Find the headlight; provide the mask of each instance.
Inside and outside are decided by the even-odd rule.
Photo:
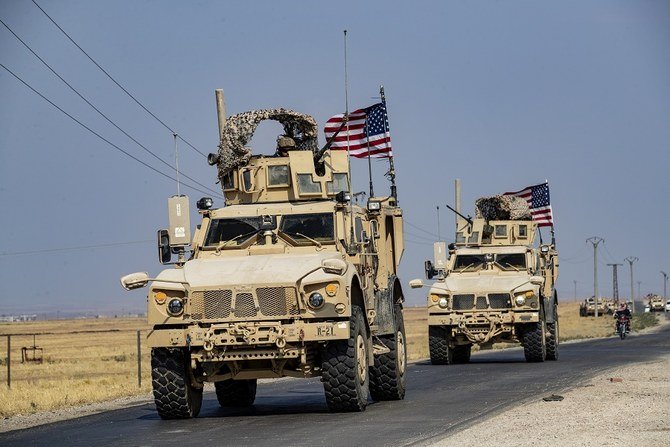
[[[439,307],[445,309],[448,307],[448,301],[447,297],[444,297],[444,296],[440,298],[438,302]]]
[[[177,298],[172,298],[169,302],[167,306],[167,311],[170,315],[174,316],[178,316],[183,312],[184,308],[182,300],[181,300]]]
[[[315,309],[319,309],[323,306],[325,301],[323,297],[320,293],[316,292],[314,292],[309,296],[308,300],[308,304],[311,308]]]
[[[534,296],[534,293],[531,291],[526,291],[515,295],[515,303],[519,306],[524,306],[526,303],[526,301]]]

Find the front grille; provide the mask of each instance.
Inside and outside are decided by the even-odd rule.
[[[261,313],[266,316],[294,315],[298,315],[297,300],[297,295],[295,289],[291,287],[271,287],[267,288],[260,288],[256,289],[256,293]]]
[[[235,317],[253,317],[257,315],[257,311],[253,297],[252,293],[238,293],[235,298],[235,306],[234,313]]]
[[[471,310],[474,306],[474,295],[470,294],[465,294],[461,295],[453,295],[453,310]]]
[[[220,319],[260,317],[274,317],[299,315],[297,290],[293,287],[265,287],[255,289],[255,293],[247,292],[239,292],[235,294],[233,290],[228,289],[218,290],[196,291],[191,293],[189,302],[191,318],[195,320],[210,319]]]
[[[487,309],[488,307],[487,301],[485,296],[478,296],[476,302],[476,309]]]
[[[494,293],[488,295],[490,307],[493,309],[508,309],[512,307],[511,302],[510,295],[505,293]]]

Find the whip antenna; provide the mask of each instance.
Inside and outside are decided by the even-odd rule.
[[[175,170],[176,174],[177,192],[177,196],[181,195],[180,194],[179,168],[178,149],[178,135],[177,133],[173,133],[174,142],[175,150]]]

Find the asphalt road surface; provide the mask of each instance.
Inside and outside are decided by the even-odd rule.
[[[303,380],[290,379],[259,384],[256,402],[252,408],[244,411],[221,409],[213,393],[205,393],[202,411],[197,419],[164,421],[157,416],[153,405],[138,406],[12,432],[0,434],[0,446],[171,446],[175,445],[222,446],[354,446],[358,445],[387,446],[427,445],[452,433],[514,406],[574,387],[606,369],[635,362],[649,361],[670,348],[670,327],[666,326],[660,333],[645,335],[633,335],[624,340],[613,337],[606,339],[561,345],[559,361],[531,364],[525,363],[521,349],[482,352],[473,355],[471,363],[466,365],[434,366],[425,361],[411,364],[408,370],[408,388],[404,401],[371,403],[363,413],[332,414],[327,411],[321,382],[317,379]]]

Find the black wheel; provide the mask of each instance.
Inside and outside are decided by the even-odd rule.
[[[248,407],[253,404],[256,396],[257,384],[257,379],[241,380],[235,380],[229,379],[224,381],[215,382],[216,395],[219,403],[222,407]]]
[[[559,323],[557,311],[557,307],[555,304],[554,309],[554,323],[546,323],[546,360],[554,361],[558,360],[559,354]]]
[[[187,350],[172,348],[153,348],[151,354],[152,376],[152,384],[155,403],[158,414],[164,419],[180,419],[196,417],[199,413],[202,402],[202,388],[196,388],[192,386],[189,368],[189,356]]]
[[[452,363],[457,364],[464,364],[469,363],[471,355],[471,349],[472,345],[468,344],[469,345],[458,345],[453,347]]]
[[[619,322],[618,326],[618,330],[620,337],[621,340],[625,339],[626,335],[626,328],[625,324],[620,324]]]
[[[406,379],[405,375],[407,360],[405,331],[402,310],[401,306],[396,306],[394,310],[395,314],[395,334],[391,335],[379,336],[378,338],[386,347],[390,349],[388,353],[375,356],[374,364],[370,369],[370,392],[372,399],[376,401],[391,400],[401,400],[405,397]]]
[[[364,411],[367,404],[369,389],[368,355],[370,347],[362,311],[358,306],[352,306],[352,315],[350,319],[350,336],[348,340],[340,340],[329,342],[322,353],[322,377],[327,405],[331,411],[344,412]]]
[[[523,334],[523,345],[525,358],[527,362],[542,362],[546,360],[546,330],[544,321],[537,322],[539,323],[526,324],[522,332]]]
[[[453,363],[453,349],[449,349],[449,329],[442,326],[429,326],[429,344],[430,360],[433,365],[445,365]]]

